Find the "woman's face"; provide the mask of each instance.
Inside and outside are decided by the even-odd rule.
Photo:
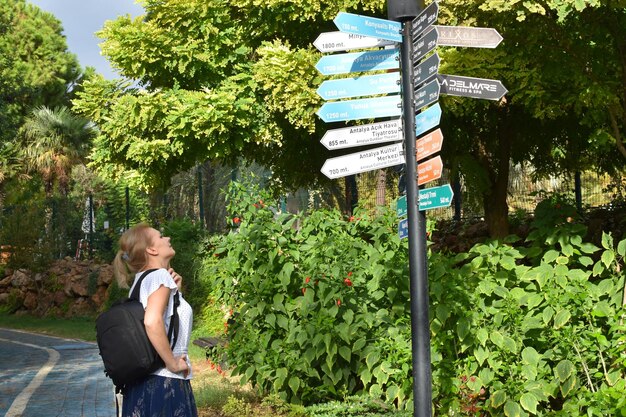
[[[170,238],[162,236],[161,232],[151,227],[148,232],[150,241],[150,248],[156,251],[156,255],[164,259],[171,259],[175,255],[175,251],[170,242]]]

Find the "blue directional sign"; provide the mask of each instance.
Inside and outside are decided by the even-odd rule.
[[[454,194],[450,185],[448,184],[443,186],[433,187],[419,190],[419,202],[418,207],[420,211],[446,207],[451,205]]]
[[[325,122],[334,122],[385,117],[393,117],[401,115],[401,100],[400,95],[388,96],[373,98],[343,101],[327,102],[318,110],[317,115]]]
[[[380,70],[399,69],[400,65],[399,60],[399,52],[394,49],[389,50],[380,50],[341,54],[323,56],[317,63],[315,67],[324,75],[330,75]]]
[[[316,91],[323,99],[329,100],[374,95],[400,93],[400,72],[395,72],[368,76],[364,76],[357,78],[347,78],[324,81]]]
[[[341,32],[350,33],[366,36],[389,40],[401,43],[403,38],[401,34],[402,28],[401,23],[387,20],[343,12],[339,12],[333,22]]]
[[[416,131],[416,136],[419,137],[424,133],[438,126],[440,122],[442,111],[439,103],[434,104],[436,105],[430,107],[426,110],[418,114],[415,119]]]
[[[403,239],[408,237],[408,219],[404,219],[399,222],[398,227],[398,235],[400,239]]]

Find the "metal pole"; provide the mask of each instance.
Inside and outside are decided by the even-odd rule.
[[[129,229],[130,217],[130,199],[129,188],[127,185],[125,189],[126,210],[126,216],[125,223],[126,221],[125,227],[127,231]]]
[[[204,225],[204,212],[203,195],[202,176],[201,165],[199,165],[198,168],[197,172],[198,180],[198,187],[199,205],[199,209],[200,225],[203,229]]]
[[[395,16],[390,16],[392,20],[403,21],[403,41],[401,47],[401,57],[403,124],[405,145],[407,201],[407,217],[408,225],[411,322],[414,408],[413,417],[432,417],[432,394],[430,344],[429,311],[428,278],[426,243],[426,214],[418,210],[418,198],[416,149],[414,83],[412,56],[413,52],[411,22],[424,8],[422,1],[398,1],[388,0],[389,10],[393,9]]]
[[[91,193],[89,196],[89,249],[88,258],[92,260],[93,248],[93,234],[94,230],[93,217],[93,197]]]

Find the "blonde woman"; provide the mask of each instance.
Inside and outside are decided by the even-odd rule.
[[[177,343],[171,348],[167,335],[174,306],[173,300],[175,293],[181,291],[182,277],[168,266],[175,253],[168,237],[164,237],[159,231],[145,224],[138,224],[125,232],[119,240],[119,250],[112,264],[119,284],[126,287],[130,283],[130,293],[140,277],[145,271],[154,270],[145,276],[141,284],[139,298],[145,309],[144,322],[148,338],[163,361],[165,366],[142,380],[125,389],[121,415],[131,417],[149,417],[174,416],[197,417],[197,411],[190,381],[192,375],[190,363],[187,356],[192,324],[192,308],[179,294],[180,304],[178,308],[179,324]]]

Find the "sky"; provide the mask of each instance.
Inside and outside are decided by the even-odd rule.
[[[118,15],[130,14],[133,18],[144,14],[143,8],[132,0],[27,0],[43,10],[52,13],[62,22],[69,50],[77,55],[80,65],[84,68],[88,66],[95,67],[97,72],[109,79],[120,77],[111,67],[106,59],[100,55],[100,48],[98,44],[102,42],[94,33],[102,28],[106,20],[114,20]]]

